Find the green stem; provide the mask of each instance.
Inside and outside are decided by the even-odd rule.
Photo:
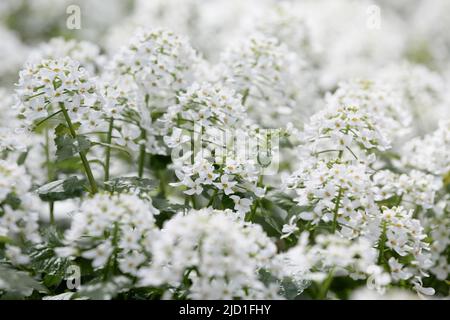
[[[320,300],[326,299],[330,286],[333,280],[334,270],[335,269],[331,269],[329,272],[327,277],[323,283],[321,287],[318,295],[318,299],[322,299]]]
[[[165,171],[163,170],[157,170],[156,174],[157,174],[158,177],[160,182],[159,187],[160,189],[159,194],[164,197],[166,196],[167,192],[166,186],[167,182],[166,183]]]
[[[47,176],[49,182],[53,181],[53,171],[51,165],[50,156],[49,135],[48,129],[46,129],[45,132],[45,154],[46,158]],[[49,220],[51,225],[54,225],[54,202],[50,200],[49,205]]]
[[[402,204],[403,196],[403,192],[399,197],[397,203],[396,202],[396,207],[400,206],[401,202]]]
[[[139,178],[141,178],[143,177],[145,161],[146,157],[146,152],[145,143],[142,143],[140,146],[140,150],[138,166],[138,174]],[[146,133],[144,129],[142,129],[141,137],[145,142],[146,137]]]
[[[207,207],[210,207],[213,203],[214,200],[218,193],[218,189],[215,189],[215,190],[210,199],[207,205]]]
[[[114,227],[112,231],[112,241],[113,251],[108,259],[108,260],[103,271],[103,281],[107,280],[116,273],[118,268],[117,263],[117,257],[119,250],[118,246],[119,234],[119,226],[117,222],[114,222]]]
[[[50,201],[49,204],[50,221],[50,224],[53,225],[55,224],[54,213],[54,202],[52,201]]]
[[[384,256],[385,244],[387,239],[386,232],[387,227],[386,225],[386,221],[383,221],[382,224],[382,233],[381,233],[378,245],[379,254],[378,259],[378,264],[381,265],[384,260]]]
[[[197,205],[196,201],[195,194],[191,196],[190,195],[192,206],[192,208],[196,210],[197,209]]]
[[[248,88],[244,90],[242,98],[242,102],[241,102],[244,107],[245,105],[248,97],[249,95],[249,91],[250,91]]]
[[[110,177],[110,165],[111,151],[111,147],[110,147],[112,140],[112,135],[114,120],[113,118],[110,118],[109,123],[109,125],[106,142],[109,145],[106,147],[105,162],[105,170],[104,181],[108,181]]]
[[[252,207],[251,210],[247,216],[246,215],[245,221],[248,222],[253,221],[254,218],[256,214],[256,210],[257,210],[259,204],[259,200],[257,199],[256,198],[255,202]]]
[[[33,129],[36,129],[37,128],[42,124],[48,120],[62,112],[62,110],[60,110],[56,112],[43,119],[36,124],[35,124]]]
[[[89,181],[91,188],[91,193],[94,194],[98,192],[97,184],[93,175],[88,161],[86,155],[84,151],[79,151],[79,155],[84,167],[86,175]],[[76,139],[77,135],[67,111],[63,103],[60,102],[59,105],[63,113],[65,119],[69,128],[69,130],[72,136],[72,138]]]
[[[335,233],[337,225],[337,219],[339,208],[340,203],[343,191],[341,186],[339,189],[339,190],[335,205],[335,207],[333,213],[334,213],[333,218],[332,232]]]

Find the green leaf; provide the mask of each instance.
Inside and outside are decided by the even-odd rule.
[[[6,265],[0,265],[0,289],[7,292],[7,296],[2,298],[8,298],[14,299],[27,297],[31,295],[34,290],[41,292],[48,292],[46,288],[40,283],[31,277],[28,273],[21,271],[16,270],[11,268]]]
[[[78,157],[74,157],[72,158],[56,162],[54,165],[56,169],[63,173],[74,173],[79,171],[77,170],[83,169],[83,166],[80,158]]]
[[[29,151],[27,150],[26,152],[22,152],[18,158],[17,163],[19,166],[24,164],[27,158],[28,154]]]
[[[36,190],[40,198],[44,201],[59,201],[79,197],[83,194],[83,180],[80,180],[76,177],[69,177],[71,178],[54,181],[42,186]]]
[[[20,207],[21,201],[15,194],[11,193],[9,193],[6,198],[1,204],[4,205],[9,205],[12,209],[16,210]]]
[[[0,236],[0,244],[3,243],[12,243],[12,240],[9,238],[5,236]]]
[[[153,197],[152,199],[152,203],[155,208],[159,210],[159,214],[155,216],[156,220],[156,224],[160,227],[164,226],[165,221],[169,220],[172,216],[179,212],[183,212],[190,209],[190,207],[185,205],[170,203],[167,199],[160,197]]]
[[[150,164],[153,169],[156,170],[166,170],[168,165],[172,162],[172,160],[170,156],[158,155],[152,155],[151,158]]]
[[[122,177],[120,178],[116,178],[112,180],[105,182],[105,189],[110,192],[115,192],[119,193],[128,192],[133,192],[137,191],[140,195],[144,195],[149,193],[157,189],[158,185],[156,181],[144,178],[134,177]]]
[[[275,192],[271,194],[266,195],[274,204],[283,209],[287,211],[288,211],[294,206],[296,206],[296,204],[290,196],[284,193],[280,192]]]
[[[91,143],[89,139],[85,136],[81,135],[77,135],[76,138],[73,138],[67,126],[63,124],[61,124],[56,127],[55,132],[55,144],[57,148],[56,154],[57,158],[57,161],[61,161],[72,158],[81,152],[86,151],[91,147]]]
[[[45,296],[41,299],[46,300],[71,300],[72,298],[76,293],[74,292],[67,292],[63,293],[51,296]]]
[[[44,285],[48,287],[58,286],[65,277],[67,269],[73,263],[68,259],[57,256],[54,249],[63,245],[61,241],[62,235],[57,232],[57,230],[51,227],[45,230],[44,235],[45,241],[43,244],[39,244],[33,247],[29,255],[31,259],[31,263],[30,264],[34,271],[42,276]]]

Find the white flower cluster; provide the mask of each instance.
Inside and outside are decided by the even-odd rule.
[[[377,196],[375,200],[380,201],[396,196],[401,197],[400,201],[405,207],[414,208],[417,206],[421,206],[426,209],[432,208],[434,206],[436,193],[442,188],[442,182],[438,180],[435,176],[430,175],[417,170],[413,170],[407,174],[397,174],[388,170],[377,171],[373,176],[373,183],[378,186],[376,191]]]
[[[177,177],[182,181],[171,185],[188,187],[184,194],[193,195],[200,195],[204,191],[212,188],[214,197],[219,196],[229,196],[235,203],[235,208],[242,216],[249,211],[252,201],[250,197],[260,197],[265,191],[257,185],[258,175],[261,171],[255,158],[249,158],[254,154],[249,148],[249,140],[254,139],[256,134],[246,123],[246,116],[245,109],[241,103],[241,97],[232,90],[217,84],[204,83],[200,85],[195,84],[188,88],[186,93],[178,95],[178,104],[170,108],[168,112],[161,120],[168,131],[172,127],[172,135],[164,138],[168,148],[175,149],[187,145],[188,152],[179,157],[172,154]],[[195,148],[190,148],[193,143]]]
[[[17,110],[13,108],[14,104],[14,96],[7,90],[3,88],[0,88],[0,151],[7,150],[18,150],[23,151],[26,149],[27,143],[24,130],[20,130],[21,126],[21,122],[18,118],[18,114]]]
[[[0,160],[0,236],[7,242],[5,254],[13,264],[26,264],[29,260],[28,256],[22,253],[22,248],[29,242],[34,243],[38,243],[41,239],[38,228],[38,208],[34,197],[29,193],[31,186],[31,180],[23,168],[14,163],[10,163],[4,160]]]
[[[314,225],[318,225],[321,221],[337,223],[341,226],[341,233],[347,237],[353,238],[365,233],[369,237],[368,231],[371,231],[374,217],[378,214],[379,210],[375,203],[375,196],[370,178],[366,171],[366,165],[358,163],[335,163],[330,165],[325,161],[319,161],[312,167],[299,172],[294,176],[290,178],[297,183],[290,187],[294,187],[298,196],[295,200],[301,206],[311,206],[313,210],[303,212],[299,214],[299,218],[310,222]]]
[[[439,74],[430,70],[425,66],[403,62],[383,68],[379,71],[376,77],[379,82],[388,84],[398,94],[402,96],[402,109],[399,115],[403,115],[405,120],[410,116],[414,120],[410,124],[414,133],[423,134],[435,129],[439,120],[448,118],[450,115],[448,107],[448,99],[445,81],[443,77]]]
[[[301,4],[290,1],[281,1],[273,4],[273,8],[268,12],[263,10],[259,13],[255,28],[263,34],[277,38],[288,46],[290,50],[300,55],[304,59],[313,63],[309,68],[314,67],[314,63],[319,62],[323,53],[323,49],[314,33],[312,21]]]
[[[328,153],[341,155],[355,159],[368,157],[373,149],[384,151],[390,147],[390,143],[384,132],[380,128],[375,114],[361,107],[354,105],[349,105],[329,104],[324,110],[319,112],[312,116],[301,134],[301,140],[308,145],[304,147],[314,155],[319,153],[327,155]]]
[[[376,81],[360,80],[345,82],[340,83],[338,89],[331,95],[326,96],[328,104],[339,106],[356,106],[362,111],[372,115],[380,131],[388,138],[392,140],[401,136],[408,132],[408,127],[411,122],[411,116],[408,112],[403,103],[401,94],[391,88],[387,85]]]
[[[331,275],[339,277],[348,276],[356,280],[361,279],[366,279],[371,275],[377,290],[383,290],[391,281],[390,276],[384,272],[376,265],[377,255],[377,251],[373,247],[371,242],[363,238],[354,241],[335,235],[318,235],[315,239],[314,245],[309,243],[309,233],[304,233],[299,236],[299,241],[295,247],[277,257],[279,263],[282,267],[282,273],[295,279],[322,280]]]
[[[450,120],[442,120],[437,130],[423,137],[418,137],[413,139],[405,144],[402,151],[402,162],[408,166],[430,172],[437,175],[444,175],[450,172]]]
[[[421,279],[432,264],[429,244],[425,241],[426,235],[420,221],[412,217],[413,211],[406,210],[402,207],[395,207],[391,209],[385,208],[382,209],[381,224],[382,234],[378,244],[378,248],[390,248],[395,254],[387,261],[391,275],[395,281],[410,279],[417,287],[421,287]]]
[[[180,90],[184,90],[194,82],[198,63],[200,61],[195,52],[186,39],[171,32],[163,29],[140,29],[127,45],[121,48],[107,67],[107,72],[103,78],[104,95],[107,101],[107,113],[114,118],[125,119],[122,130],[120,130],[121,144],[135,151],[138,145],[144,143],[141,137],[146,136],[146,150],[152,153],[165,154],[164,145],[155,138],[163,134],[153,122],[167,111],[167,104],[174,104]],[[130,111],[134,116],[130,118]]]
[[[5,201],[9,194],[13,194],[19,197],[29,191],[31,187],[31,182],[24,168],[14,163],[9,162],[4,160],[0,160],[0,173],[1,177],[0,182],[0,202]]]
[[[370,177],[373,172],[369,165],[375,161],[373,150],[383,151],[389,147],[389,143],[381,132],[372,112],[358,107],[330,103],[326,109],[312,116],[309,124],[305,125],[304,131],[300,133],[302,144],[297,151],[303,162],[298,170],[285,181],[288,188],[295,189],[297,196],[296,200],[300,206],[311,206],[312,210],[300,213],[299,218],[318,224],[321,221],[333,223],[333,230],[340,223],[342,233],[349,237],[358,236],[362,233],[370,236],[376,226],[372,225],[374,217],[378,214],[379,210],[375,202],[375,195],[372,182]]]
[[[93,43],[86,41],[66,40],[62,38],[53,38],[48,42],[42,44],[31,52],[28,59],[28,63],[35,64],[47,59],[58,59],[68,57],[79,62],[81,66],[87,69],[90,74],[96,74],[102,62],[102,58],[100,55],[100,48]]]
[[[70,229],[66,231],[65,240],[66,246],[56,249],[61,256],[67,256],[72,258],[80,257],[90,260],[94,269],[110,268],[119,268],[124,274],[136,275],[139,267],[148,261],[150,253],[146,250],[153,239],[153,235],[156,229],[154,215],[159,213],[148,200],[143,200],[137,195],[124,193],[112,195],[104,194],[99,194],[90,199],[84,201],[73,216]]]
[[[79,62],[66,57],[55,60],[44,60],[40,63],[27,65],[25,69],[20,72],[20,78],[17,87],[17,94],[20,100],[18,107],[27,124],[32,125],[34,121],[48,117],[57,112],[64,106],[73,123],[79,122],[83,123],[82,129],[85,130],[98,128],[101,123],[101,119],[102,113],[98,110],[97,106],[101,99],[97,91],[96,85],[93,79],[85,69],[80,66]]]
[[[285,44],[280,43],[277,38],[269,37],[259,34],[247,38],[234,47],[231,47],[223,53],[219,66],[222,80],[243,95],[243,104],[247,106],[253,117],[265,127],[277,127],[287,119],[297,116],[294,109],[295,95],[302,90],[301,82],[302,76],[302,62],[296,54],[290,51]]]
[[[162,98],[165,99],[174,99],[177,92],[191,84],[194,78],[194,68],[198,58],[195,52],[186,39],[176,35],[172,32],[161,29],[148,30],[142,29],[132,38],[127,46],[123,47],[120,51],[113,59],[110,69],[117,74],[124,76],[131,76],[139,88],[145,94],[149,95],[151,99],[150,104],[156,103],[152,99]]]
[[[276,255],[276,247],[265,234],[260,226],[241,222],[233,219],[225,212],[204,209],[199,211],[191,211],[187,215],[179,214],[166,223],[159,233],[151,243],[152,261],[150,268],[141,270],[141,285],[160,286],[166,284],[177,289],[186,280],[191,283],[185,290],[186,297],[193,299],[231,299],[235,298],[248,299],[268,299],[277,297],[277,286],[266,287],[258,276],[258,269],[271,265],[271,259]]]
[[[427,226],[431,229],[430,233],[433,240],[430,246],[431,258],[433,262],[433,266],[428,270],[433,274],[439,279],[442,280],[448,279],[450,272],[450,268],[448,262],[448,251],[450,247],[450,220],[448,217],[448,211],[450,208],[450,200],[447,198],[447,206],[446,210],[436,217],[428,220],[425,224]]]

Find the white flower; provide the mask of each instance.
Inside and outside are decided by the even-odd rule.
[[[83,257],[92,260],[92,266],[95,268],[100,268],[105,266],[105,265],[108,261],[113,251],[113,248],[110,241],[106,241],[90,250],[85,251],[80,255]]]
[[[19,197],[24,194],[28,192],[31,187],[31,180],[25,171],[25,168],[14,163],[0,159],[0,202],[3,202],[9,194],[14,194]]]
[[[236,181],[230,180],[228,179],[230,179],[228,175],[225,174],[220,177],[220,182],[214,184],[218,189],[223,190],[223,192],[227,195],[234,193],[233,188],[237,183]]]
[[[413,274],[407,271],[407,268],[403,268],[405,267],[394,258],[392,256],[388,261],[391,273],[392,278],[397,281],[400,280],[406,280],[413,276]]]
[[[282,231],[283,235],[279,238],[282,239],[287,238],[292,234],[293,234],[298,231],[299,231],[299,229],[297,225],[297,220],[296,216],[292,216],[288,224],[283,225]]]
[[[229,197],[234,201],[235,205],[234,208],[241,216],[245,216],[246,213],[250,211],[251,203],[252,205],[252,201],[251,199],[243,198],[238,197],[240,196],[233,195]]]
[[[138,251],[135,250],[123,255],[119,262],[119,268],[120,268],[122,272],[134,275],[137,275],[139,267],[144,263],[147,259],[145,255],[138,252]]]
[[[15,246],[7,245],[5,251],[5,255],[13,264],[18,265],[24,265],[29,263],[30,262],[30,258],[26,255],[23,254],[20,248]]]
[[[183,135],[183,131],[182,130],[178,128],[174,128],[171,136],[169,137],[165,136],[164,138],[164,142],[166,143],[169,148],[175,148],[185,143],[190,141],[190,137],[186,135]]]

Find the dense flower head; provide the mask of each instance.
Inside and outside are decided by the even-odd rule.
[[[25,169],[12,162],[0,159],[0,237],[6,240],[7,245],[5,254],[12,263],[19,265],[29,263],[29,258],[22,250],[27,243],[39,243],[41,239],[38,229],[39,209],[40,209],[35,196],[29,193],[31,186],[31,179],[26,173]]]
[[[363,159],[369,157],[373,149],[377,149],[383,151],[389,148],[390,144],[388,139],[382,131],[377,122],[373,113],[358,106],[352,105],[328,104],[326,108],[312,116],[300,134],[301,141],[305,144],[305,148],[301,147],[303,149],[307,149],[309,153],[315,156],[326,157],[331,158],[330,154],[336,157],[340,155],[347,159],[353,159],[361,157]]]
[[[432,243],[430,245],[431,260],[433,261],[433,266],[429,269],[430,273],[434,274],[438,279],[443,280],[447,279],[450,272],[450,269],[447,261],[448,257],[448,251],[450,247],[450,219],[448,216],[448,210],[450,210],[450,199],[448,196],[442,200],[444,207],[442,212],[437,212],[435,216],[422,219],[425,228],[429,230],[429,233],[432,239]]]
[[[434,176],[417,170],[412,170],[410,173],[398,174],[388,170],[382,170],[375,173],[373,177],[373,181],[376,186],[376,200],[379,201],[391,198],[391,197],[396,196],[401,197],[402,204],[406,207],[422,206],[424,208],[428,209],[433,207],[435,202],[435,195],[442,186],[442,182]]]
[[[408,115],[414,120],[410,124],[415,134],[425,134],[436,128],[437,123],[442,119],[450,116],[448,109],[448,98],[445,82],[443,78],[440,74],[429,69],[425,66],[403,62],[398,64],[392,65],[381,69],[376,76],[377,81],[384,83],[395,90],[396,93],[402,95],[402,112],[397,115],[403,114],[406,121]]]
[[[402,151],[402,162],[408,166],[430,172],[437,175],[444,175],[450,172],[450,120],[440,120],[439,128],[433,132],[422,137],[418,137],[414,138],[405,144]]]
[[[90,199],[85,200],[74,214],[70,228],[65,233],[65,246],[57,249],[59,254],[63,256],[80,257],[90,260],[94,269],[106,268],[112,259],[118,263],[120,271],[127,274],[136,274],[138,268],[148,260],[148,253],[146,249],[156,227],[154,215],[159,213],[148,200],[143,200],[136,194],[99,194]]]
[[[260,12],[255,28],[265,35],[269,35],[278,39],[285,44],[293,51],[312,63],[311,67],[313,67],[314,63],[320,61],[323,49],[318,41],[317,36],[314,32],[313,26],[302,5],[294,2],[286,1],[282,1],[271,4],[269,12],[265,11]]]
[[[423,227],[420,221],[412,217],[414,211],[405,209],[402,207],[394,207],[392,208],[382,208],[381,225],[383,235],[380,239],[379,246],[384,246],[393,251],[392,256],[386,261],[389,265],[389,270],[394,281],[409,280],[416,286],[420,285],[422,276],[427,276],[426,272],[432,265],[431,254],[429,253],[430,245],[426,241],[426,235]]]
[[[165,224],[163,228],[153,242],[150,251],[152,251],[152,264],[150,268],[141,270],[142,284],[156,286],[167,284],[175,288],[181,285],[185,276],[193,283],[187,290],[187,297],[193,299],[228,299],[235,298],[248,299],[276,297],[276,290],[267,287],[258,279],[258,270],[270,264],[270,259],[276,255],[276,247],[258,225],[247,224],[233,219],[226,212],[206,210],[192,211],[185,215],[180,213]]]
[[[100,117],[100,111],[98,111],[98,105],[101,99],[97,92],[97,88],[94,81],[86,70],[80,66],[79,62],[67,57],[54,60],[44,60],[36,64],[28,64],[20,73],[20,78],[18,83],[16,92],[19,99],[19,109],[27,124],[31,125],[35,120],[48,117],[58,110],[59,104],[63,104],[67,110],[73,122],[84,122],[89,124],[89,120],[93,120],[95,125],[96,119]]]
[[[131,76],[139,87],[140,90],[154,98],[174,99],[177,92],[192,83],[195,73],[195,65],[198,59],[195,52],[186,39],[163,29],[158,29],[150,30],[142,29],[132,38],[127,46],[123,47],[113,60],[110,69],[117,74],[125,76]]]
[[[26,173],[25,168],[18,165],[14,163],[0,159],[0,203],[7,199],[8,195],[12,194],[19,197],[24,194],[28,192],[31,188],[31,180]]]
[[[86,41],[77,41],[73,39],[67,40],[59,37],[57,38],[53,38],[49,41],[40,45],[32,51],[27,59],[28,63],[38,63],[43,60],[48,59],[58,59],[66,57],[69,57],[79,62],[81,66],[87,69],[90,74],[96,74],[102,62],[102,58],[100,54],[100,49],[96,44]]]
[[[222,80],[243,95],[243,103],[248,107],[250,115],[262,126],[272,128],[281,123],[287,123],[286,119],[296,115],[294,109],[295,94],[303,89],[296,85],[302,77],[302,62],[295,53],[290,51],[285,44],[280,43],[278,39],[259,34],[248,37],[235,46],[231,47],[222,55],[219,67],[222,72]]]
[[[194,83],[192,86],[188,87],[185,93],[182,93],[177,96],[178,103],[169,109],[164,122],[168,120],[169,127],[178,121],[180,127],[187,127],[181,124],[188,122],[189,128],[194,124],[205,127],[219,124],[225,127],[235,127],[242,123],[245,117],[245,109],[241,103],[241,96],[231,89],[219,84],[201,83],[203,84]]]
[[[411,121],[411,116],[404,105],[401,94],[383,83],[375,81],[365,80],[355,80],[347,82],[341,82],[337,90],[331,95],[327,95],[327,102],[332,105],[343,106],[357,106],[363,112],[370,114],[381,132],[391,140],[406,134]]]
[[[21,122],[19,119],[19,115],[16,108],[13,107],[15,103],[14,99],[14,95],[8,90],[4,88],[0,88],[0,151],[9,150],[14,150],[25,151],[28,144],[29,144],[27,140],[26,131],[21,129]]]
[[[327,223],[335,221],[341,226],[341,233],[347,237],[351,238],[365,234],[368,236],[373,236],[371,229],[376,226],[374,219],[379,213],[378,207],[375,202],[375,195],[369,174],[365,164],[355,162],[351,163],[337,163],[330,164],[322,160],[310,167],[304,167],[293,174],[288,180],[288,188],[294,189],[297,195],[295,201],[301,206],[311,206],[312,209],[299,214],[299,218],[310,222],[315,225],[322,221]]]
[[[295,279],[302,280],[306,279],[314,281],[320,281],[327,277],[330,273],[338,277],[349,276],[356,280],[367,279],[372,276],[375,287],[380,290],[389,284],[391,280],[388,274],[381,272],[376,266],[377,252],[372,246],[372,242],[364,238],[360,238],[355,241],[344,238],[338,235],[324,234],[317,235],[315,243],[311,244],[308,239],[309,233],[302,233],[299,238],[299,242],[292,248],[288,251],[279,255],[277,259],[282,267],[282,273]]]
[[[14,207],[5,203],[0,210],[1,215],[0,220],[0,236],[10,239],[12,244],[24,245],[23,241],[29,241],[33,243],[38,243],[41,239],[38,229],[38,223],[39,217],[38,210],[40,209],[36,202],[38,201],[32,194],[25,194],[20,197],[20,205],[14,206]]]
[[[167,114],[159,121],[171,135],[167,135],[163,138],[167,145],[172,150],[172,158],[176,174],[180,181],[171,185],[187,187],[186,194],[191,195],[200,195],[204,190],[215,189],[217,193],[231,197],[235,203],[235,208],[240,214],[244,214],[250,210],[251,199],[260,196],[264,191],[257,186],[258,177],[262,172],[262,167],[255,156],[257,146],[253,141],[263,141],[265,137],[252,126],[246,118],[245,108],[241,105],[241,96],[230,89],[220,84],[195,84],[188,88],[187,92],[178,96],[178,104],[170,108]],[[177,154],[181,148],[185,151],[182,155]]]

